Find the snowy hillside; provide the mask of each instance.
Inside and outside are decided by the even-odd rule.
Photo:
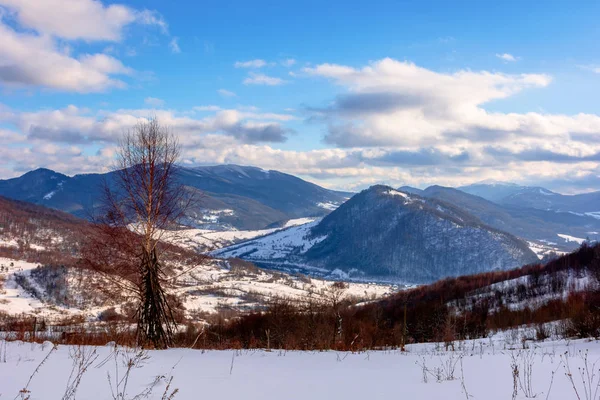
[[[244,241],[271,234],[280,230],[299,225],[307,224],[316,220],[316,218],[299,218],[286,221],[281,227],[258,230],[238,230],[234,229],[228,230],[186,229],[182,229],[166,233],[162,239],[171,243],[203,253],[232,245]]]
[[[309,299],[317,301],[325,297],[328,287],[334,282],[261,270],[247,263],[239,262],[223,262],[207,259],[206,262],[191,269],[183,266],[169,292],[177,296],[184,306],[186,315],[194,320],[206,313],[213,313],[224,310],[245,311],[263,307],[275,298],[284,298],[300,303]],[[102,312],[113,307],[119,312],[128,301],[126,293],[116,291],[112,286],[109,293],[103,293],[103,286],[109,287],[107,282],[103,282],[101,277],[91,272],[43,267],[38,264],[4,258],[0,258],[0,311],[9,314],[24,314],[55,318],[77,315],[83,316],[90,321],[95,321]],[[377,299],[393,292],[394,288],[388,285],[350,283],[347,288],[346,297],[357,302]]]
[[[503,270],[518,267],[538,259],[524,242],[511,235],[486,226],[474,216],[447,203],[402,192],[383,186],[374,186],[356,195],[322,220],[286,230],[211,252],[213,256],[225,258],[237,257],[280,269],[288,269],[344,279],[381,280],[393,280],[411,283],[433,281],[443,277],[495,270]]]

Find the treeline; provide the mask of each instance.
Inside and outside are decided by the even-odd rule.
[[[296,304],[284,299],[274,301],[265,312],[257,312],[230,320],[219,319],[207,327],[196,342],[195,347],[222,348],[319,349],[360,350],[402,346],[406,343],[438,341],[450,344],[454,341],[484,337],[492,332],[527,324],[538,324],[537,337],[542,340],[547,334],[541,324],[562,319],[564,336],[587,337],[600,337],[600,296],[598,281],[600,277],[600,245],[593,246],[583,245],[578,251],[561,257],[544,265],[531,265],[510,271],[486,273],[443,280],[433,284],[402,292],[382,301],[361,305],[353,305],[342,300],[328,304],[311,302]],[[521,307],[499,306],[481,293],[491,294],[491,298],[507,297],[518,285],[524,285],[523,303]],[[587,277],[588,285],[574,292],[568,286],[568,280],[574,276]],[[528,301],[539,300],[544,295],[551,295],[548,300],[529,306]],[[513,282],[493,290],[490,285],[507,281]]]
[[[15,259],[19,259],[42,264],[70,264],[74,263],[79,254],[85,239],[91,232],[91,224],[83,220],[60,211],[24,202],[8,199],[0,196],[0,256]]]
[[[325,350],[332,349],[352,351],[388,348],[402,348],[405,344],[417,342],[444,342],[451,347],[455,341],[485,337],[491,333],[523,325],[532,325],[536,327],[534,339],[544,339],[550,334],[543,324],[553,321],[560,321],[561,334],[567,337],[600,337],[600,245],[592,246],[583,245],[578,251],[561,257],[544,265],[531,265],[510,271],[494,272],[443,280],[433,284],[398,293],[384,300],[363,304],[354,304],[345,294],[346,286],[341,281],[330,286],[324,300],[310,299],[300,303],[284,299],[274,299],[267,309],[236,317],[219,314],[208,318],[208,325],[186,319],[183,312],[177,312],[179,327],[173,346],[211,349],[252,348],[299,350]],[[18,332],[18,338],[38,341],[48,339],[68,344],[104,344],[111,341],[128,345],[135,345],[135,326],[132,317],[109,308],[95,325],[83,324],[79,321],[44,321],[31,317],[10,316],[0,313],[0,330]],[[588,284],[578,288],[570,286],[575,279]],[[511,302],[516,291],[521,297],[522,303]],[[41,332],[40,324],[52,326],[48,333]],[[512,299],[505,306],[500,300],[503,296]]]

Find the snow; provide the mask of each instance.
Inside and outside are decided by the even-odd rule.
[[[326,280],[287,275],[282,273],[250,268],[232,268],[228,261],[208,260],[203,264],[191,269],[189,265],[182,266],[184,272],[179,275],[173,286],[169,291],[177,295],[185,306],[188,316],[192,317],[199,312],[214,313],[225,307],[240,311],[262,307],[275,297],[301,301],[311,298],[317,301],[324,299],[328,288],[334,282]],[[38,264],[4,258],[0,258],[0,282],[5,281],[0,286],[0,310],[9,314],[21,314],[38,315],[46,317],[63,317],[69,315],[81,315],[91,322],[95,322],[99,313],[112,306],[119,307],[126,297],[124,293],[113,293],[110,299],[96,298],[97,294],[78,285],[79,280],[75,276],[70,280],[70,294],[76,306],[68,307],[52,303],[43,289],[31,278],[30,273]],[[364,283],[349,283],[344,295],[357,301],[367,301],[380,298],[395,291],[395,287],[391,285]],[[39,298],[35,297],[19,286],[15,277],[17,273],[39,292]],[[95,280],[103,285],[101,275],[88,275],[86,281]]]
[[[600,219],[600,211],[589,212],[581,213],[570,211],[568,211],[569,213],[580,216],[586,216],[591,217],[596,219]]]
[[[18,242],[14,239],[7,239],[9,240],[4,239],[4,240],[0,238],[0,246],[5,247],[19,247],[19,246]]]
[[[586,239],[579,238],[572,236],[564,234],[558,234],[556,235],[563,239],[567,242],[575,242],[579,244],[582,244]]]
[[[251,257],[243,257],[249,260],[271,260],[282,259],[293,252],[304,253],[317,243],[325,239],[325,236],[309,239],[310,229],[317,225],[320,220],[316,220],[309,223],[285,229],[251,241],[217,250],[212,252],[211,255],[224,258],[239,257],[243,254],[251,252]]]
[[[559,250],[548,243],[545,244],[540,242],[541,243],[530,241],[527,242],[529,248],[533,251],[540,260],[544,258],[546,255],[554,253],[555,254],[562,255],[567,253]]]
[[[57,191],[52,191],[43,196],[44,201],[45,200],[48,200],[52,198],[56,192]]]
[[[285,228],[295,226],[301,225],[305,224],[310,223],[316,220],[316,218],[298,218],[296,219],[292,219],[286,222],[284,225]]]
[[[339,206],[339,204],[331,202],[327,202],[323,203],[324,202],[321,202],[317,203],[317,206],[324,209],[332,211],[338,208]]]
[[[175,231],[171,231],[163,233],[163,240],[167,241],[180,246],[193,249],[200,252],[206,252],[222,248],[240,242],[271,234],[286,228],[302,225],[316,221],[316,218],[299,218],[288,220],[281,228],[276,228],[256,230],[220,230],[198,229],[183,229]]]
[[[384,193],[384,194],[392,196],[399,196],[404,198],[408,200],[410,200],[410,197],[406,194],[402,192],[394,190],[389,190],[385,192]]]
[[[46,306],[37,299],[30,296],[15,282],[15,273],[26,274],[38,266],[38,264],[1,257],[0,258],[0,280],[4,280],[3,289],[0,284],[0,311],[16,314],[25,313],[31,313],[37,310],[42,309]]]
[[[519,337],[512,338],[512,333],[508,332],[486,339],[456,343],[456,351],[445,351],[443,344],[408,344],[406,353],[395,350],[353,353],[329,351],[322,352],[245,350],[211,351],[180,349],[147,352],[148,359],[129,375],[126,398],[132,398],[158,380],[150,399],[160,399],[166,388],[166,381],[172,376],[171,390],[178,389],[175,400],[193,400],[203,398],[280,400],[363,399],[408,398],[412,400],[444,399],[457,400],[468,398],[490,400],[527,399],[522,388],[517,387],[517,396],[513,397],[512,362],[516,361],[522,382],[527,379],[527,370],[531,371],[531,389],[536,398],[555,400],[576,399],[573,384],[582,394],[584,385],[578,371],[585,366],[585,354],[590,366],[600,357],[600,343],[581,340],[567,341],[527,342],[525,351]],[[34,375],[28,388],[31,400],[62,398],[74,363],[72,355],[77,352],[78,347],[60,345],[51,354],[52,343],[0,342],[0,364],[0,398],[21,398],[18,392],[25,387],[31,375],[46,356],[50,354]],[[135,351],[108,346],[79,348],[90,355],[94,350],[97,356],[84,374],[77,392],[77,399],[112,399],[108,377],[123,376],[125,367],[119,362],[115,362],[115,351],[132,355]],[[454,364],[453,380],[443,369]],[[592,389],[597,385],[598,375],[593,374]],[[572,384],[567,373],[569,369],[574,378]]]

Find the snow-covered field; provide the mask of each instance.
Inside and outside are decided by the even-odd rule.
[[[120,386],[123,396],[117,399],[133,399],[137,394],[153,389],[148,399],[161,399],[164,393],[177,389],[174,399],[187,400],[203,398],[280,400],[309,399],[387,399],[398,398],[416,400],[444,399],[448,400],[469,399],[498,400],[534,398],[559,400],[578,399],[597,399],[599,376],[600,343],[580,340],[570,341],[527,342],[524,350],[520,337],[507,335],[497,335],[491,339],[455,343],[455,351],[446,351],[441,344],[423,344],[409,345],[404,353],[397,350],[354,353],[336,352],[300,352],[249,350],[233,351],[208,351],[181,349],[146,352],[147,358],[134,368]],[[81,399],[112,399],[111,388],[117,392],[117,382],[126,376],[125,359],[136,357],[136,350],[117,349],[111,345],[94,348],[90,347],[58,346],[54,351],[52,343],[38,344],[0,341],[0,398],[23,398],[51,400],[64,398],[65,390],[77,380],[78,370],[73,361],[90,360],[73,398]],[[580,376],[580,368],[589,368],[590,375]],[[518,371],[516,387],[513,372],[516,367]],[[591,393],[586,397],[584,384]],[[24,397],[18,393],[25,388]]]
[[[528,241],[528,246],[536,255],[540,260],[544,258],[544,256],[552,254],[561,255],[565,254],[568,252],[562,251],[555,247],[556,244],[538,242]]]
[[[329,288],[334,282],[320,279],[297,276],[242,266],[233,266],[227,261],[207,260],[204,264],[191,268],[187,268],[177,279],[169,290],[180,298],[190,316],[200,313],[214,313],[224,309],[243,311],[263,306],[276,297],[289,299],[293,301],[324,301],[327,297]],[[119,307],[119,298],[126,298],[124,292],[118,297],[114,292],[112,296],[103,303],[101,298],[90,301],[96,295],[78,284],[79,280],[70,277],[69,297],[82,299],[80,303],[70,307],[54,303],[51,297],[36,282],[30,274],[38,265],[34,263],[0,257],[0,279],[3,283],[0,287],[0,311],[12,314],[25,314],[49,317],[57,317],[78,314],[93,322],[101,311],[114,306]],[[398,288],[390,285],[362,283],[349,283],[344,296],[357,302],[375,300],[393,292]],[[36,296],[21,285],[35,288]],[[99,277],[89,275],[87,280]],[[17,276],[21,279],[19,284]]]

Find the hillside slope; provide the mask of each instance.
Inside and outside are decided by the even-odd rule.
[[[226,257],[233,256],[284,267],[295,264],[339,275],[346,274],[358,279],[381,278],[413,283],[433,281],[440,278],[499,269],[509,269],[538,260],[524,242],[509,234],[490,228],[475,217],[447,203],[397,191],[385,186],[374,186],[353,197],[319,222],[291,229],[214,252],[215,256]]]

